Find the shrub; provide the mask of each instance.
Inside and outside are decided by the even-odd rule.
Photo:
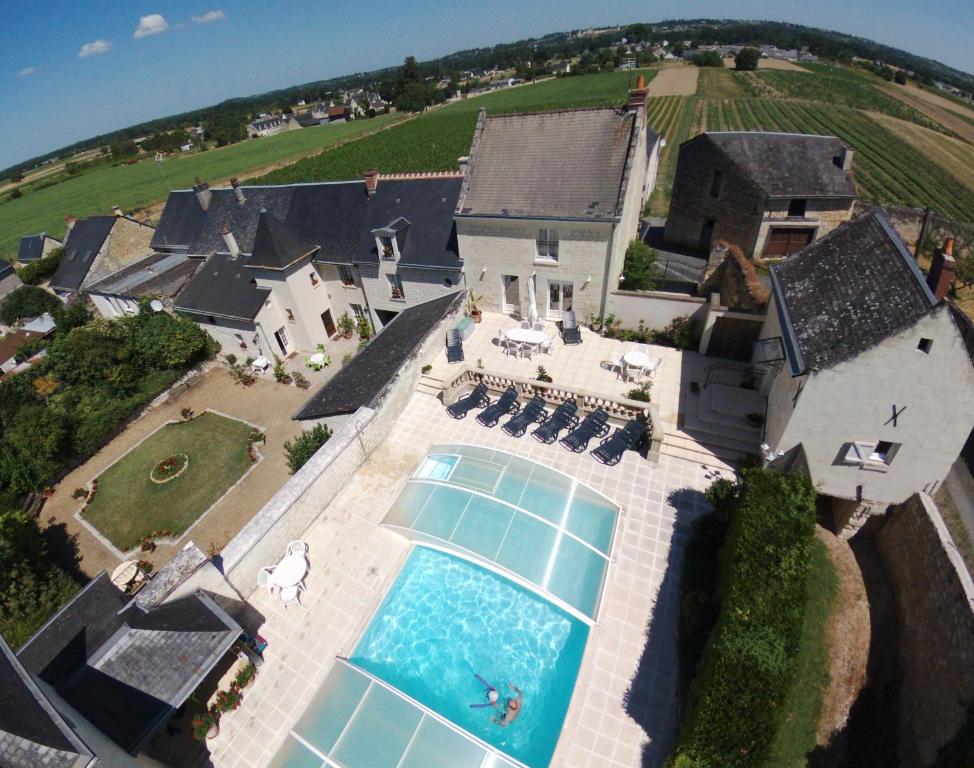
[[[60,300],[51,293],[41,288],[25,285],[13,290],[0,304],[0,321],[8,325],[12,325],[22,319],[32,318],[47,312],[52,312],[61,306]]]
[[[669,346],[684,350],[691,349],[695,346],[693,324],[690,316],[682,316],[673,319],[663,330],[652,331],[652,342],[664,346]]]
[[[641,240],[633,240],[629,245],[626,252],[623,274],[623,279],[620,286],[626,290],[654,290],[658,284],[658,256],[657,252]]]
[[[343,336],[349,336],[355,327],[355,322],[349,314],[345,312],[338,318],[338,326],[339,330]]]
[[[36,285],[53,275],[60,263],[64,253],[63,247],[57,247],[47,255],[35,261],[29,262],[18,270],[18,274],[23,282],[29,285]]]
[[[357,329],[360,339],[364,341],[370,339],[373,334],[373,328],[368,318],[364,314],[358,318]]]
[[[428,364],[427,364],[423,366],[421,370],[422,374],[428,374],[432,369],[432,365]]]
[[[652,381],[645,381],[637,387],[630,390],[626,393],[627,399],[650,403],[651,399],[650,390],[652,385]]]
[[[760,51],[752,47],[746,47],[739,50],[735,58],[735,68],[740,71],[753,71],[757,69],[760,58]]]
[[[293,441],[284,441],[284,447],[290,472],[294,473],[303,466],[332,435],[331,429],[322,424],[318,424],[313,429],[306,431],[295,437]]]
[[[550,383],[553,381],[552,377],[549,375],[544,367],[539,365],[537,369],[536,375],[536,379],[541,382]]]
[[[674,753],[675,765],[681,768],[726,768],[761,765],[780,723],[783,704],[794,680],[804,616],[815,521],[815,491],[808,479],[761,469],[744,470],[740,494],[733,502],[723,498],[732,508],[730,527],[720,557],[715,593],[719,601],[718,617],[693,680]]]
[[[692,59],[692,63],[699,67],[724,67],[723,60],[719,51],[713,50],[709,50],[695,55]]]

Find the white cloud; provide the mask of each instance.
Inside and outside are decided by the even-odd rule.
[[[226,14],[221,10],[212,10],[200,16],[192,16],[193,23],[204,24],[212,22],[226,20]]]
[[[100,55],[111,49],[111,42],[101,39],[99,39],[93,42],[84,44],[79,51],[79,58],[86,58],[95,55]]]
[[[26,67],[22,69],[17,73],[17,77],[21,77],[20,78],[29,76],[35,73],[38,69],[35,65],[30,67]]]
[[[159,34],[166,31],[169,27],[168,23],[161,14],[150,14],[140,18],[139,24],[134,33],[134,38],[138,39],[149,36]]]

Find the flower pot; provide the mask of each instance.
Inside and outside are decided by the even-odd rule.
[[[480,310],[473,310],[469,313],[471,317],[475,323],[481,323],[482,319],[482,314]]]
[[[209,740],[215,738],[219,734],[220,730],[219,721],[215,721],[207,732],[206,737]]]

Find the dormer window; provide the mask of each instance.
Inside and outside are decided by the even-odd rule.
[[[401,279],[396,274],[388,274],[387,278],[389,285],[391,299],[402,300],[405,298]]]
[[[312,287],[316,287],[319,283],[319,279],[314,271],[309,273],[309,276]]]
[[[381,257],[384,259],[395,260],[395,251],[392,238],[390,237],[380,237],[379,239],[381,251],[380,249]]]

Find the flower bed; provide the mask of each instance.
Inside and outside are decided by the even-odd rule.
[[[163,484],[175,479],[181,475],[189,466],[189,456],[184,453],[180,453],[171,455],[158,463],[150,470],[150,480],[155,483],[159,484]]]

